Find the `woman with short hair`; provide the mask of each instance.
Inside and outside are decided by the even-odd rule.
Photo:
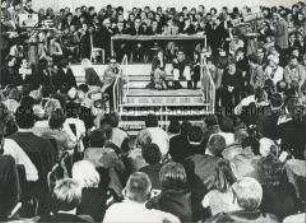
[[[170,162],[163,165],[161,169],[159,174],[160,182],[162,189],[161,193],[156,197],[155,197],[148,202],[146,206],[150,209],[155,209],[171,213],[179,218],[181,222],[191,222],[192,220],[191,199],[190,194],[187,188],[187,178],[185,168],[179,163],[174,162]]]

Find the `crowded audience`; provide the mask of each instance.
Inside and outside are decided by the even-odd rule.
[[[260,7],[261,12],[255,14],[249,7],[239,8],[206,9],[202,4],[197,8],[134,8],[128,11],[122,7],[107,6],[100,9],[89,6],[81,6],[75,9],[65,8],[55,13],[52,8],[33,10],[31,0],[1,1],[1,50],[0,103],[0,221],[69,222],[295,222],[305,222],[306,202],[306,43],[306,3],[298,2],[290,7]],[[149,114],[145,119],[145,127],[134,136],[120,128],[120,118],[114,108],[111,87],[120,70],[120,61],[125,54],[135,62],[143,61],[151,56],[152,47],[159,48],[157,58],[153,58],[153,67],[161,72],[166,63],[173,63],[173,72],[179,79],[174,80],[174,89],[181,90],[179,80],[186,66],[190,66],[192,75],[187,87],[191,89],[200,84],[204,91],[209,83],[199,72],[200,68],[213,78],[216,93],[215,114],[207,115],[200,126],[173,116],[167,129],[161,128],[157,115]],[[116,45],[112,56],[110,44],[111,37],[116,35],[130,35],[134,36],[151,35],[202,35],[207,37],[207,46],[195,41],[190,44],[170,42],[166,44],[157,42],[128,44],[123,41]],[[78,83],[71,69],[71,64],[92,60],[92,47],[102,48],[109,65],[102,81],[93,69],[86,68],[84,72],[89,75],[87,83]],[[22,14],[38,15],[38,22],[33,29],[19,23],[18,16]],[[37,45],[37,55],[33,55],[31,41]],[[102,62],[102,55],[96,55],[95,62]],[[165,82],[158,82],[162,89]]]

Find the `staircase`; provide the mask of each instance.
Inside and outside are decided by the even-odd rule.
[[[146,87],[150,82],[151,64],[129,64],[123,62],[121,65],[122,71],[122,77],[116,79],[113,90],[115,108],[118,113],[121,120],[120,126],[132,135],[137,135],[140,129],[144,128],[144,123],[145,117],[149,114],[154,114],[158,116],[160,126],[166,129],[168,126],[171,119],[188,120],[195,124],[203,123],[203,119],[206,115],[214,113],[215,94],[214,83],[210,75],[202,69],[202,78],[206,76],[210,83],[210,87],[206,90],[203,85],[203,81],[199,82],[196,90],[187,89],[187,81],[180,81],[184,89],[174,90],[163,90],[147,89]],[[75,65],[71,67],[78,83],[85,83],[85,75],[84,68],[80,65]],[[101,78],[102,79],[106,65],[93,65],[93,67]],[[171,74],[172,68],[171,63],[166,65],[167,80],[174,79]]]
[[[144,128],[145,124],[144,122],[145,118],[148,114],[154,114],[158,116],[160,126],[166,129],[169,124],[171,119],[175,118],[179,120],[188,120],[196,124],[202,123],[204,116],[214,113],[214,102],[205,97],[200,81],[196,90],[187,89],[187,81],[182,81],[181,83],[184,89],[174,90],[163,90],[147,89],[146,87],[150,82],[151,64],[146,64],[122,66],[125,82],[122,88],[122,96],[119,104],[118,105],[118,112],[121,119],[121,127],[127,131],[132,135],[137,134],[140,129]],[[172,67],[170,63],[166,65],[167,80],[173,79],[171,73]]]

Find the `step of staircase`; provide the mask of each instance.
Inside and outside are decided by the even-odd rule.
[[[191,90],[187,89],[173,90],[166,90],[144,89],[130,89],[127,93],[122,102],[121,108],[152,107],[156,106],[163,107],[165,106],[170,107],[209,107],[211,104],[205,100],[201,90]]]
[[[149,80],[147,81],[139,81],[129,82],[127,85],[128,88],[131,89],[143,89],[147,87],[147,86],[150,82]],[[180,81],[180,83],[184,89],[187,89],[187,81]],[[197,88],[198,89],[200,89],[200,83],[198,83]]]
[[[126,96],[129,97],[203,97],[202,91],[198,89],[195,90],[191,89],[177,89],[179,90],[171,89],[164,90],[148,89],[131,89],[127,92]]]

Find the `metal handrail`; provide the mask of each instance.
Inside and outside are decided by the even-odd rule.
[[[127,55],[125,55],[122,60],[120,72],[118,76],[117,76],[113,86],[113,96],[114,111],[117,112],[118,112],[118,108],[120,104],[121,102],[122,104],[123,86],[123,82],[122,78],[124,74],[125,76],[124,80],[125,79],[128,83],[128,77],[124,71],[123,70],[124,64],[125,66],[128,62],[127,57]]]
[[[211,75],[211,72],[209,72],[209,68],[205,64],[201,64],[201,79],[205,77],[204,76],[204,75],[208,75],[209,79],[209,86],[206,90],[203,85],[203,81],[201,80],[201,88],[204,95],[208,95],[209,96],[208,100],[210,101],[210,105],[212,113],[213,115],[215,112],[215,103],[216,89],[214,81]],[[204,69],[207,69],[208,72],[204,72]]]
[[[125,87],[125,91],[124,98],[126,98],[126,96],[129,91],[129,77],[126,71],[124,69],[124,73]],[[126,65],[128,65],[128,58],[127,54],[125,54],[122,60],[121,66],[122,64],[122,69],[125,68]],[[124,90],[123,88],[122,91]]]
[[[114,108],[114,112],[117,112],[118,110],[118,106],[120,102],[121,104],[121,92],[120,90],[121,86],[120,82],[121,83],[122,70],[120,70],[120,72],[118,76],[117,76],[113,86],[113,100]]]

